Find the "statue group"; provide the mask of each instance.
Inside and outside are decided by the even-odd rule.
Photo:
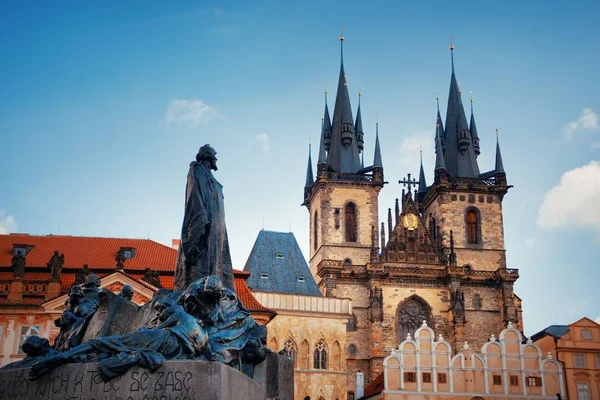
[[[102,379],[107,380],[122,374],[135,365],[154,371],[166,360],[198,360],[223,362],[252,377],[255,365],[263,361],[269,351],[266,345],[267,334],[266,327],[258,325],[236,295],[225,222],[222,187],[212,175],[212,170],[217,170],[215,150],[209,145],[202,146],[190,168],[187,181],[184,219],[175,272],[175,290],[159,289],[145,305],[139,306],[132,302],[133,289],[126,284],[118,295],[100,288],[100,279],[93,273],[86,276],[84,282],[74,284],[69,291],[63,314],[54,323],[61,330],[51,347],[47,339],[30,336],[22,346],[27,358],[8,365],[5,369],[30,367],[29,375],[31,380],[37,380],[62,364],[98,362]],[[52,276],[58,278],[65,257],[56,253],[52,261]]]

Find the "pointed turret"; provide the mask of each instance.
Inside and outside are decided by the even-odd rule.
[[[439,107],[439,95],[436,95],[437,111],[436,134],[436,138],[439,136],[441,144],[442,151],[444,151],[445,141],[445,133]]]
[[[422,151],[420,151],[420,165],[419,180],[418,193],[425,193],[427,190],[427,186],[424,172],[422,156]]]
[[[324,119],[322,119],[322,126],[320,144],[319,149],[319,153],[317,165],[317,169],[326,169],[327,162],[326,153],[326,149],[327,147],[325,139],[325,126],[326,124]],[[320,165],[323,168],[319,168]],[[326,109],[326,114],[327,112],[327,107]]]
[[[441,144],[441,140],[439,135],[440,134],[436,133],[435,145],[436,161],[435,166],[435,170],[446,170],[446,167],[443,153]],[[436,124],[437,127],[436,132],[438,132],[440,128],[439,129],[439,124]]]
[[[332,132],[330,116],[328,108],[327,97],[327,92],[325,89],[325,108],[324,112],[322,129],[324,140],[324,150],[329,151],[331,143],[332,136]]]
[[[331,143],[328,155],[327,162],[330,168],[338,172],[355,173],[360,169],[359,151],[358,146],[346,80],[343,61],[343,44],[344,38],[340,35],[341,51],[342,54],[336,99],[333,116],[332,127]]]
[[[356,119],[355,126],[357,141],[357,145],[360,152],[362,152],[364,148],[364,136],[362,124],[361,107],[361,93],[359,90],[358,99],[358,106]]]
[[[470,102],[471,116],[469,125],[472,141],[474,152],[476,156],[479,156],[480,152],[479,139],[476,126],[473,109],[473,98],[471,95]]]
[[[374,158],[373,167],[383,167],[382,162],[381,152],[380,148],[378,132],[378,123],[376,123],[376,136],[375,147]]]
[[[496,139],[497,143],[496,148],[495,171],[495,173],[505,173],[503,165],[502,157],[499,144],[498,135],[498,130],[496,127]]]
[[[311,144],[309,143],[308,163],[307,168],[306,178],[305,187],[307,187],[311,186],[314,182],[313,172],[312,168],[311,149]]]
[[[452,70],[445,127],[444,142],[444,157],[447,170],[454,176],[461,177],[475,178],[479,176],[479,170],[476,159],[474,148],[461,97],[461,92],[458,85],[455,73],[453,54],[454,46],[451,44],[450,48],[451,52],[452,66]]]

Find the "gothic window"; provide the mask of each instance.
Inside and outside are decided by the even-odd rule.
[[[435,240],[437,239],[437,229],[435,217],[434,217],[430,214],[429,228],[432,239]]]
[[[467,211],[466,217],[467,239],[468,244],[476,244],[480,243],[479,230],[480,232],[480,224],[479,215],[476,209],[471,209]]]
[[[313,356],[314,356],[313,365],[314,369],[323,369],[323,370],[327,369],[327,348],[325,343],[322,339],[316,344]]]
[[[397,310],[397,322],[396,320],[399,344],[406,339],[408,332],[413,337],[417,329],[422,326],[423,321],[427,322],[428,326],[432,327],[432,323],[428,307],[418,298],[413,297],[401,304],[399,306]]]
[[[285,342],[283,347],[284,355],[292,360],[294,364],[294,369],[296,366],[296,359],[297,349],[296,345],[292,339],[288,338]]]
[[[353,313],[351,317],[348,320],[347,325],[346,327],[347,331],[356,331],[357,329],[357,319],[354,313]]]
[[[357,351],[356,345],[354,344],[350,344],[348,347],[348,355],[353,357],[354,356],[356,355]]]
[[[313,235],[314,235],[313,239],[314,245],[313,243],[314,249],[315,250],[317,250],[318,242],[318,214],[319,213],[315,212],[314,217],[314,226]]]
[[[346,265],[352,265],[352,260],[349,258],[345,258],[343,264]]]
[[[356,221],[356,206],[352,203],[348,203],[345,208],[345,238],[347,242],[357,242]]]
[[[475,294],[473,300],[473,306],[475,310],[480,310],[482,307],[482,302],[481,298],[479,294]]]

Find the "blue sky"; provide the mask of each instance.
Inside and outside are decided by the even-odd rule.
[[[569,323],[583,316],[600,317],[597,289],[600,278],[600,164],[600,105],[599,2],[380,2],[171,2],[163,1],[93,2],[13,2],[0,5],[0,134],[3,152],[0,158],[0,232],[97,236],[148,237],[166,244],[180,235],[186,171],[201,144],[211,143],[219,154],[217,178],[224,185],[228,228],[235,267],[242,268],[260,228],[294,232],[306,256],[308,248],[308,213],[301,207],[308,142],[318,140],[323,109],[323,84],[334,91],[339,69],[339,26],[344,26],[346,74],[355,112],[358,91],[361,86],[366,162],[372,161],[375,122],[378,117],[387,185],[380,196],[380,218],[402,190],[396,182],[409,172],[418,173],[418,150],[421,145],[429,183],[433,175],[433,144],[436,89],[444,115],[450,79],[449,35],[454,35],[456,71],[466,105],[472,90],[482,152],[478,162],[482,171],[493,169],[494,129],[498,125],[505,166],[511,188],[503,204],[508,265],[521,271],[515,291],[524,301],[525,334],[532,334],[550,324]]]

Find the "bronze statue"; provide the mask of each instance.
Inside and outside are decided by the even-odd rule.
[[[115,257],[116,265],[116,269],[119,270],[123,270],[126,259],[124,249],[123,251],[122,249],[118,251]]]
[[[61,273],[64,266],[64,254],[59,254],[58,250],[54,252],[47,265],[51,272],[52,279],[60,281]]]
[[[162,284],[161,284],[159,279],[160,273],[157,271],[152,271],[151,268],[146,268],[144,275],[141,280],[144,281],[157,288],[162,288]]]
[[[130,285],[124,285],[118,295],[118,297],[123,298],[130,301],[132,300],[134,294],[134,290],[132,286]]]
[[[235,292],[233,273],[225,220],[222,186],[213,176],[211,170],[217,170],[215,150],[208,144],[201,147],[196,157],[196,161],[191,163],[187,179],[185,209],[181,237],[181,243],[178,253],[175,277],[175,290],[183,290],[196,280],[209,275],[216,275],[221,279],[225,287]]]
[[[26,261],[25,256],[19,253],[18,253],[13,256],[11,262],[12,260],[11,266],[13,270],[13,277],[18,278],[23,278],[25,271]]]
[[[89,269],[88,264],[84,264],[81,270],[78,271],[76,275],[74,284],[81,284],[85,282],[85,278],[90,274],[93,272]]]

